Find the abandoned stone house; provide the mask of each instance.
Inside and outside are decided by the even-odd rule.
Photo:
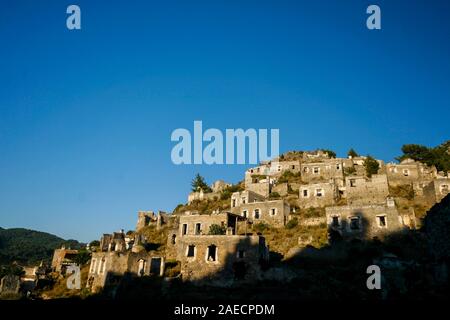
[[[191,235],[204,235],[209,234],[211,225],[217,225],[225,228],[227,234],[231,235],[235,235],[239,232],[245,230],[246,225],[246,220],[240,216],[229,212],[222,212],[218,213],[214,213],[207,215],[197,214],[183,215],[179,217],[178,234],[182,236]]]
[[[428,185],[423,188],[423,195],[426,200],[429,204],[434,204],[440,202],[446,195],[450,193],[450,178],[448,177],[442,177],[435,180],[431,181]]]
[[[210,285],[225,286],[230,285],[236,281],[254,281],[260,278],[261,274],[261,263],[268,260],[268,250],[263,236],[233,235],[184,235],[178,240],[177,251],[177,258],[181,263],[181,272],[183,280],[192,281],[199,284],[206,283]]]
[[[403,225],[394,201],[392,198],[388,198],[385,203],[380,204],[358,205],[334,206],[326,208],[326,217],[329,230],[337,232],[343,239],[358,238],[362,240],[367,239],[371,239],[374,237],[380,237],[389,233],[400,231]]]
[[[313,151],[307,151],[303,152],[302,157],[303,162],[313,161],[329,159],[330,157],[328,153],[322,150],[317,150]]]
[[[270,176],[274,176],[281,175],[284,171],[289,171],[293,173],[297,173],[301,171],[300,165],[300,161],[299,160],[295,160],[293,161],[274,161],[270,162],[269,173]]]
[[[138,231],[147,226],[154,225],[157,229],[161,228],[162,225],[169,223],[169,221],[174,218],[173,217],[172,215],[162,211],[158,211],[157,215],[152,211],[139,211],[138,214],[138,221],[136,227],[136,231]]]
[[[389,184],[393,186],[395,185],[410,184],[416,182],[428,183],[437,178],[437,171],[435,167],[429,167],[422,163],[415,161],[411,159],[404,159],[401,163],[397,164],[391,163],[386,164],[386,173],[388,178]]]
[[[313,184],[301,185],[299,189],[299,198],[298,203],[300,208],[321,207],[333,205],[338,201],[339,197],[339,190],[337,184],[330,182],[325,182],[323,183],[317,183]]]
[[[224,190],[228,187],[232,185],[221,180],[217,180],[210,186],[212,191],[213,192],[205,192],[202,190],[197,191],[189,193],[188,198],[188,204],[190,204],[194,201],[211,200],[215,200],[220,199],[221,193]]]
[[[327,159],[322,162],[308,163],[301,163],[301,177],[302,181],[306,183],[323,181],[327,181],[331,179],[335,179],[337,181],[343,181],[344,175],[343,163],[341,159]]]
[[[261,263],[268,260],[268,249],[262,236],[255,236],[247,233],[249,221],[240,215],[228,212],[219,212],[210,214],[186,214],[178,217],[178,222],[168,235],[166,249],[166,259],[179,261],[181,265],[181,276],[183,280],[192,281],[197,284],[202,284],[206,283],[221,286],[225,286],[236,281],[251,281],[259,278]],[[224,234],[210,234],[211,225],[217,225],[226,230]]]
[[[269,200],[248,202],[242,203],[235,203],[232,198],[231,212],[246,218],[249,222],[254,223],[265,223],[271,225],[275,227],[279,227],[284,226],[287,222],[289,218],[290,210],[290,205],[282,199],[276,200]]]
[[[383,203],[389,195],[389,188],[386,174],[379,174],[377,175],[373,175],[369,178],[365,176],[350,176],[346,178],[345,185],[345,190],[342,196],[347,199],[348,204],[372,204]]]
[[[127,244],[125,240],[126,238],[123,233],[106,234],[101,238],[99,250],[92,253],[91,261],[88,276],[87,286],[91,291],[96,292],[109,285],[113,286],[118,284],[125,275],[138,277],[146,275],[151,275],[162,276],[164,269],[164,257],[160,254],[151,251],[147,251],[145,247],[145,240],[137,234],[135,239]]]
[[[260,202],[265,200],[265,198],[257,193],[247,190],[243,190],[245,191],[238,192],[234,192],[231,197],[231,208],[233,208],[246,204],[254,202]]]
[[[70,249],[71,248],[66,249],[64,245],[60,248],[54,250],[54,252],[51,265],[52,269],[57,272],[64,273],[67,266],[71,265],[75,264],[74,263],[73,259],[77,256],[78,252],[78,250]]]

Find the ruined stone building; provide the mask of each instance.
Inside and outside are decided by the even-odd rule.
[[[92,291],[96,292],[107,286],[113,286],[118,284],[124,276],[139,277],[146,275],[151,275],[162,276],[164,269],[164,257],[146,249],[145,244],[145,239],[138,235],[131,241],[127,244],[125,240],[126,236],[123,232],[116,232],[112,234],[104,234],[100,241],[100,247],[98,251],[92,252],[92,256],[89,270],[87,286]]]
[[[59,249],[55,249],[51,265],[52,269],[57,272],[64,273],[67,266],[75,264],[73,260],[77,255],[78,254],[78,250],[70,249],[71,248],[66,249],[64,245]]]
[[[172,215],[162,211],[158,211],[157,215],[152,211],[139,211],[138,214],[138,221],[136,226],[136,230],[138,231],[147,226],[153,225],[158,229],[162,227],[163,225],[167,224],[173,219]]]
[[[389,190],[387,176],[384,174],[379,174],[377,175],[373,175],[369,178],[365,176],[347,176],[345,183],[345,190],[343,194],[349,204],[370,204],[383,203],[389,195]]]
[[[427,185],[423,188],[423,195],[426,200],[429,204],[434,204],[440,202],[446,195],[450,193],[450,178],[448,177],[442,177],[432,181]]]
[[[381,237],[387,234],[400,231],[403,225],[394,202],[393,198],[388,198],[384,204],[351,205],[326,207],[326,218],[329,229],[335,231],[344,239],[348,238],[371,239],[374,237]]]
[[[265,240],[262,236],[246,235],[247,219],[241,216],[225,212],[211,215],[187,215],[179,217],[179,227],[169,234],[166,255],[169,259],[175,259],[181,263],[181,275],[183,280],[190,281],[200,284],[204,283],[225,286],[237,281],[255,281],[260,275],[261,262],[268,260],[268,250],[265,244]],[[212,225],[221,226],[226,230],[224,234],[212,234],[208,231]]]
[[[224,190],[228,187],[232,185],[221,180],[216,180],[211,186],[211,188],[212,192],[205,192],[202,190],[197,191],[189,193],[188,198],[188,204],[192,203],[193,201],[212,200],[216,200],[220,199],[221,193]]]
[[[301,185],[299,189],[299,198],[298,202],[300,208],[321,207],[335,205],[338,200],[340,196],[338,186],[336,183],[330,182],[325,182],[321,183],[316,183]]]
[[[180,265],[180,276],[183,280],[201,284],[230,285],[238,281],[244,282],[261,279],[262,267],[267,261],[269,256],[265,238],[253,231],[256,224],[263,223],[275,228],[283,228],[290,219],[305,214],[298,222],[307,227],[325,226],[333,237],[345,239],[365,239],[382,238],[388,234],[402,231],[407,226],[414,225],[406,218],[415,219],[404,213],[400,214],[392,190],[399,186],[411,186],[415,195],[430,205],[440,201],[449,193],[450,179],[422,163],[406,160],[398,164],[385,164],[380,160],[377,174],[367,175],[365,165],[366,157],[332,158],[325,152],[319,150],[312,152],[292,152],[287,155],[246,170],[244,176],[244,190],[231,194],[228,210],[219,209],[210,212],[182,211],[174,215],[161,212],[139,211],[136,233],[127,236],[122,232],[102,235],[98,252],[93,252],[88,279],[88,287],[94,290],[119,282],[121,277],[128,276],[136,277],[152,275],[163,275],[166,261]],[[166,243],[162,251],[149,250],[146,244],[149,239],[142,238],[138,232],[152,225],[158,230],[163,230]],[[231,185],[220,180],[211,185],[212,192],[206,193],[202,191],[190,193],[187,201],[220,200],[222,192]],[[55,267],[62,264],[65,254],[55,253]],[[314,216],[306,216],[306,212],[316,212]],[[323,208],[320,210],[303,210],[310,208]],[[313,239],[307,239],[309,244]]]
[[[290,207],[288,203],[282,199],[277,200],[273,200],[257,201],[241,204],[237,206],[231,208],[231,212],[241,216],[248,219],[251,223],[265,223],[271,225],[275,227],[282,227],[287,223],[289,216],[290,211]]]

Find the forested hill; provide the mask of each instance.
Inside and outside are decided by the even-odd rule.
[[[16,262],[22,265],[36,264],[43,260],[50,263],[53,254],[53,250],[64,244],[68,247],[74,248],[79,248],[84,245],[75,240],[65,240],[52,234],[27,229],[19,228],[4,229],[0,227],[0,265],[7,265]]]

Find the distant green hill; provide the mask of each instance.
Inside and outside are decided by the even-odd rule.
[[[42,260],[50,262],[53,254],[53,250],[60,247],[64,244],[68,247],[74,248],[79,248],[84,245],[75,240],[65,240],[54,235],[48,233],[20,228],[5,229],[0,227],[0,265],[8,265],[16,261],[20,264],[25,265],[38,263]]]

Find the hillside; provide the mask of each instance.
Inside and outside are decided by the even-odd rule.
[[[52,234],[20,228],[16,228],[8,229],[0,228],[0,265],[6,265],[15,262],[26,265],[38,263],[42,260],[49,262],[51,261],[53,250],[64,244],[73,248],[77,248],[83,245],[75,240],[65,240]]]

